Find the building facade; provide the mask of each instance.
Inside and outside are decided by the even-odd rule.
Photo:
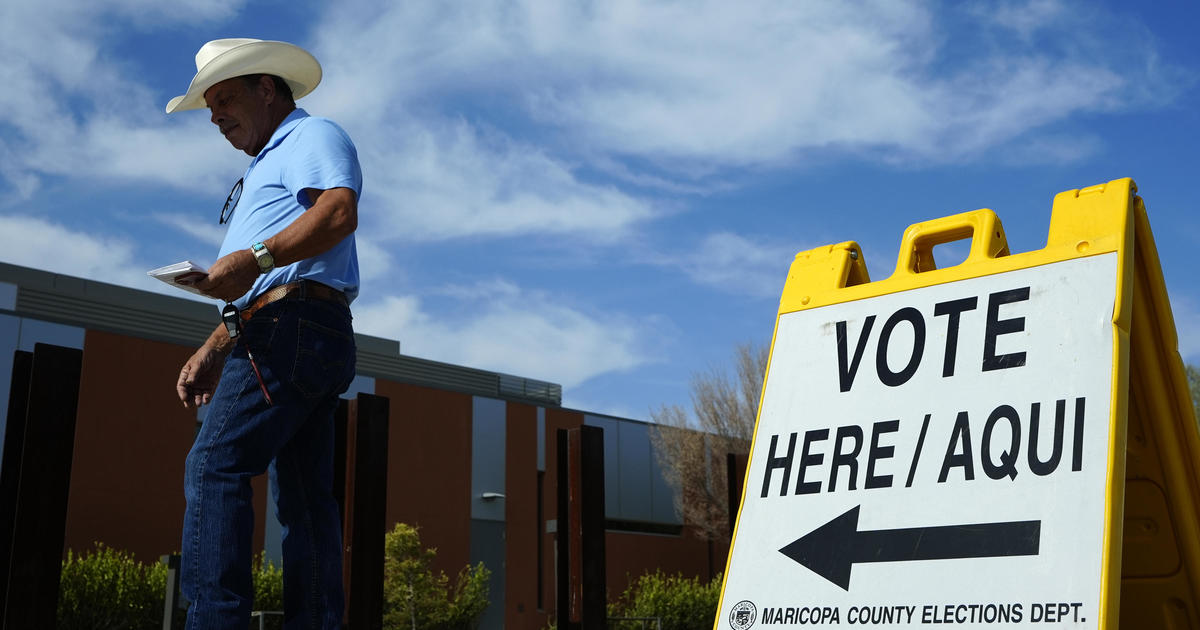
[[[698,539],[675,515],[672,493],[651,452],[649,424],[561,407],[561,388],[556,384],[403,355],[397,342],[358,334],[358,373],[348,397],[363,391],[390,399],[386,517],[388,526],[400,522],[419,526],[423,545],[438,549],[435,567],[452,576],[468,564],[483,562],[492,573],[491,600],[482,628],[539,629],[552,620],[555,599],[556,431],[587,425],[604,428],[605,460],[606,566],[610,601],[621,593],[631,579],[655,569],[708,579],[724,569],[727,546]],[[202,415],[182,407],[173,389],[180,367],[220,320],[215,305],[0,263],[0,413],[8,408],[12,353],[42,342],[82,349],[83,361],[66,531],[66,547],[82,553],[99,541],[148,561],[178,550],[184,503],[182,485],[184,460]],[[255,541],[269,557],[278,560],[279,535],[264,475],[253,483],[259,524]]]

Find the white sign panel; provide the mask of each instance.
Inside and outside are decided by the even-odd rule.
[[[782,315],[779,320],[718,626],[735,630],[819,626],[833,628],[909,626],[1093,628],[1099,625],[1114,342],[1112,320],[1116,293],[1117,259],[1115,252]]]

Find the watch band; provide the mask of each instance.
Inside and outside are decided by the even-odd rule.
[[[256,242],[251,245],[251,250],[259,267],[261,275],[270,272],[274,267],[274,258],[263,242]]]

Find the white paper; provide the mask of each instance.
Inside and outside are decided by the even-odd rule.
[[[182,261],[146,272],[150,276],[160,280],[174,287],[205,297],[213,297],[202,292],[188,281],[197,281],[207,275],[207,269],[191,261]]]

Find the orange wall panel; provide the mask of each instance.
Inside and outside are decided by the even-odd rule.
[[[376,381],[376,394],[390,399],[386,522],[390,530],[395,523],[402,522],[419,527],[422,544],[437,550],[434,567],[450,576],[452,580],[469,561],[470,539],[470,520],[472,396],[465,394],[381,380]]]
[[[606,537],[606,574],[609,601],[617,600],[634,579],[661,568],[666,575],[679,573],[688,578],[697,577],[703,582],[709,581],[714,576],[724,570],[724,546],[693,537],[686,532],[680,536],[665,536],[609,531]]]
[[[66,527],[66,547],[78,552],[88,550],[98,541],[114,548],[128,550],[145,562],[179,550],[184,508],[183,481],[184,460],[192,443],[196,424],[196,411],[184,409],[174,391],[179,369],[195,349],[187,347],[90,330],[85,335],[76,435]],[[256,512],[261,515],[265,504],[265,482],[260,478],[255,485]],[[260,519],[255,547],[262,548],[262,528]]]
[[[537,407],[509,402],[506,411],[506,533],[506,553],[505,628],[511,630],[538,630],[546,626],[547,616],[538,609],[537,574],[538,545],[543,541],[538,522]]]

